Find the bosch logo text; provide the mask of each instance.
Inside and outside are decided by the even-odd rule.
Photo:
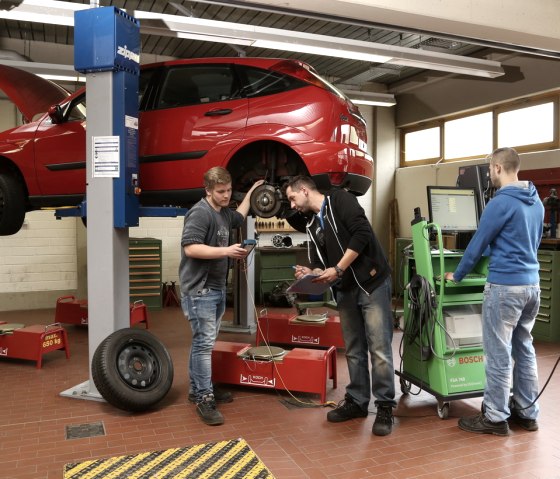
[[[474,355],[472,356],[468,356],[459,358],[459,364],[481,363],[485,362],[484,361],[484,355]]]

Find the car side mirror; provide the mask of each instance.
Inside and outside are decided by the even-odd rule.
[[[63,114],[61,106],[58,104],[51,106],[48,111],[48,114],[53,124],[57,124],[62,123],[63,119]]]

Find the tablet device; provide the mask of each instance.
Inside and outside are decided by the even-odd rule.
[[[252,239],[246,239],[242,241],[241,246],[243,248],[248,252],[248,254],[255,248],[256,244],[256,240]]]

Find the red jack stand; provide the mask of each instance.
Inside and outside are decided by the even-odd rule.
[[[212,356],[212,380],[216,383],[232,384],[272,389],[277,389],[313,393],[319,394],[322,403],[326,402],[326,391],[327,379],[333,379],[333,388],[337,388],[336,355],[336,347],[331,347],[327,350],[295,348],[287,352],[281,359],[272,361],[266,360],[247,359],[242,355],[252,346],[249,344],[232,342],[216,341]]]
[[[59,323],[78,325],[88,325],[88,304],[86,299],[77,300],[73,295],[60,297],[57,300],[55,315],[55,321]],[[147,309],[146,305],[141,301],[137,301],[130,305],[130,326],[144,322],[147,330],[149,327]]]
[[[163,283],[163,307],[170,306],[177,306],[177,307],[181,306],[180,301],[177,294],[175,281],[172,281],[171,284]]]
[[[29,360],[36,360],[36,367],[40,369],[42,366],[42,355],[57,350],[64,350],[68,360],[70,356],[66,332],[60,325],[55,323],[47,326],[41,325],[34,325],[15,329],[8,334],[0,334],[0,357]]]

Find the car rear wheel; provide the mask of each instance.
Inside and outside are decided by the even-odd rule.
[[[25,195],[23,187],[20,181],[12,175],[5,173],[0,173],[0,235],[11,235],[17,233],[22,227],[25,217]]]

